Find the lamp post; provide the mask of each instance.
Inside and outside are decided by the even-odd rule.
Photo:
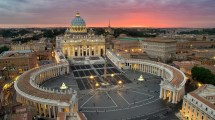
[[[93,82],[94,78],[94,76],[91,75],[90,78],[91,81],[89,82],[93,85],[94,80]]]
[[[90,79],[94,79],[94,75],[93,77],[91,74]]]
[[[96,89],[97,88],[100,86],[98,82],[95,84]]]
[[[120,88],[121,88],[123,83],[120,79],[118,82],[119,89]]]
[[[112,82],[115,75],[113,74],[111,74],[111,78]]]

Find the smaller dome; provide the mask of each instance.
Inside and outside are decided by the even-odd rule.
[[[86,26],[86,24],[84,20],[80,17],[80,13],[76,13],[76,14],[75,18],[71,21],[71,26]]]

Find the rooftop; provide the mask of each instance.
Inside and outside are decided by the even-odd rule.
[[[132,41],[144,40],[144,38],[140,38],[128,37],[121,37],[123,38],[118,38],[119,40]]]
[[[207,84],[203,85],[196,90],[190,93],[189,94],[193,97],[197,99],[208,106],[215,110],[215,105],[213,103],[215,102],[214,100],[212,101],[207,100],[207,97],[215,96],[215,86],[214,86],[210,84]]]
[[[155,38],[157,39],[148,39],[143,41],[148,42],[153,42],[166,43],[176,43],[178,41],[172,40],[167,40],[161,39]]]
[[[25,55],[29,53],[32,53],[32,50],[19,50],[17,51],[6,51],[1,54],[0,53],[0,57],[14,57],[21,56]]]

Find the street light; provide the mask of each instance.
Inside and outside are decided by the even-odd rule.
[[[93,77],[91,74],[90,79],[94,79],[94,75]]]
[[[198,87],[201,87],[203,85],[200,83],[198,83]]]
[[[98,87],[99,87],[99,83],[96,83],[95,86]]]
[[[120,79],[118,82],[118,87],[121,88],[122,88],[122,83],[123,83]]]
[[[114,74],[111,74],[111,77],[114,77]]]
[[[119,79],[118,84],[121,85],[122,83],[121,79],[120,81]]]

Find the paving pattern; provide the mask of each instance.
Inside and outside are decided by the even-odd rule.
[[[110,87],[98,90],[94,88],[86,89],[81,90],[78,81],[82,80],[83,82],[88,81],[88,76],[84,78],[77,78],[72,74],[65,76],[60,76],[57,78],[50,79],[42,85],[45,87],[57,88],[64,82],[70,87],[78,91],[79,101],[79,110],[84,113],[88,120],[146,120],[144,119],[152,120],[156,119],[157,120],[166,120],[170,119],[168,112],[170,111],[168,105],[167,107],[167,102],[159,98],[159,92],[160,88],[159,84],[162,78],[147,73],[143,73],[136,71],[123,71],[119,74],[115,76],[117,80],[120,75],[131,81],[129,83],[123,84],[123,87],[119,87],[112,82]],[[140,82],[136,81],[142,74],[145,80],[146,81]],[[79,66],[81,68],[76,71],[83,69],[87,71],[89,66],[82,66],[82,68]],[[93,78],[99,81],[102,76],[98,76]],[[171,116],[171,120],[178,120],[174,115]],[[110,75],[110,81],[113,81]],[[110,69],[115,67],[109,66]],[[100,69],[96,67],[92,66],[96,69]],[[97,76],[98,73],[95,72]]]
[[[104,64],[95,64],[91,65],[72,65],[71,68],[72,72],[80,90],[92,89],[96,89],[95,83],[96,84],[97,82],[100,86],[101,87],[105,87],[100,85],[102,85],[102,83],[107,82],[110,84],[108,85],[117,85],[119,80],[121,80],[124,84],[128,83],[132,83],[131,82],[127,77],[122,74],[122,71],[119,70],[110,64],[107,64],[106,67],[106,74],[107,76],[104,82]],[[90,77],[93,76],[93,78]],[[113,75],[115,76],[110,76]]]

